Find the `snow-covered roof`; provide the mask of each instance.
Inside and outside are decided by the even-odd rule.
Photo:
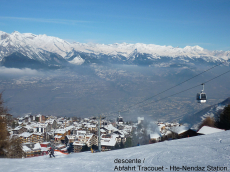
[[[86,145],[86,144],[82,142],[77,141],[72,144],[74,145],[82,146]]]
[[[17,126],[17,127],[12,130],[19,130],[23,127],[20,126]]]
[[[100,132],[107,132],[103,129],[100,129]]]
[[[116,129],[112,124],[107,125],[109,126],[104,126],[105,129],[113,131],[118,131],[117,127]]]
[[[41,117],[43,115],[39,114],[35,117]]]
[[[31,133],[35,135],[40,135],[40,136],[44,134],[42,133],[36,132],[38,133]]]
[[[86,133],[86,131],[84,130],[78,130],[77,133],[77,135],[85,135]]]
[[[155,132],[155,133],[150,134],[150,139],[157,139],[162,136],[161,135],[161,134]]]
[[[32,151],[30,148],[24,145],[23,144],[22,148],[24,152],[28,152]]]
[[[75,128],[76,127],[72,125],[67,127],[66,126],[66,130],[71,130]]]
[[[101,146],[115,146],[116,142],[115,136],[114,138],[105,138],[101,139]]]
[[[220,132],[225,131],[225,130],[212,127],[207,126],[203,126],[197,133],[202,134],[210,134]]]
[[[64,129],[59,129],[55,130],[55,135],[57,133],[61,134],[65,134],[66,130]]]
[[[41,150],[41,145],[38,143],[37,142],[34,146],[33,150]]]
[[[62,136],[56,135],[53,137],[58,139],[63,137]]]
[[[31,136],[33,133],[24,132],[20,134],[19,133],[19,137],[26,137],[26,138]]]
[[[23,126],[28,130],[34,129],[33,128],[33,126],[31,125],[25,125],[27,126]]]
[[[48,123],[38,123],[33,126],[35,127],[43,128],[47,127]]]
[[[165,134],[166,135],[172,134],[172,132],[168,130],[167,130]]]
[[[185,126],[181,125],[183,126],[176,126],[171,128],[171,131],[178,134],[181,134],[187,131],[188,129],[189,131],[189,128]]]

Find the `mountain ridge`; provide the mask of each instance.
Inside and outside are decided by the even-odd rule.
[[[0,31],[0,61],[2,61],[4,57],[8,56],[15,52],[18,52],[25,56],[29,57],[31,59],[42,62],[46,62],[51,65],[52,63],[49,58],[52,54],[56,54],[60,60],[62,57],[63,62],[67,61],[73,64],[80,65],[90,63],[110,63],[144,65],[157,65],[157,63],[166,60],[168,64],[173,61],[178,60],[182,63],[194,62],[201,59],[205,62],[209,63],[213,63],[227,61],[230,59],[230,51],[210,51],[203,48],[197,45],[195,46],[187,46],[183,48],[174,47],[170,46],[163,46],[152,44],[145,44],[141,43],[131,44],[125,43],[117,44],[119,43],[109,44],[92,44],[80,43],[76,42],[74,43],[70,43],[62,39],[56,37],[44,35],[37,35],[30,33],[20,33],[16,31],[10,34]],[[59,65],[62,63],[58,63]]]
[[[207,117],[209,116],[214,118],[216,119],[218,115],[224,108],[226,106],[230,104],[230,97],[228,97],[228,98],[221,102],[205,108],[202,110],[194,114],[184,117],[184,119],[182,119],[183,124],[184,123],[188,123],[193,126],[191,127],[197,128],[198,126],[202,121],[203,120]]]

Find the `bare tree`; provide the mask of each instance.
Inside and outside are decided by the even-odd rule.
[[[18,158],[22,158],[22,152],[23,154],[21,142],[19,138],[12,138],[8,137],[10,136],[7,130],[7,122],[5,118],[5,114],[6,115],[8,111],[6,107],[4,107],[4,102],[2,98],[2,93],[0,93],[0,157]]]
[[[198,129],[198,130],[204,126],[215,127],[215,119],[212,117],[206,117],[199,126]]]

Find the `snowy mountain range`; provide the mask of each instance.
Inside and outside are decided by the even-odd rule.
[[[210,51],[198,46],[187,46],[183,48],[179,48],[170,46],[163,46],[152,44],[141,44],[143,43],[129,44],[125,43],[119,44],[118,43],[112,44],[101,44],[71,43],[68,42],[59,38],[45,35],[35,35],[31,33],[20,33],[16,31],[10,34],[0,31],[0,60],[2,66],[11,67],[21,67],[29,65],[37,65],[60,66],[68,64],[74,64],[78,65],[96,63],[102,64],[106,63],[119,64],[152,65],[163,66],[169,66],[178,62],[184,64],[189,62],[193,63],[198,62],[204,62],[213,63],[228,60],[230,59],[230,51]],[[22,62],[22,65],[17,65]]]

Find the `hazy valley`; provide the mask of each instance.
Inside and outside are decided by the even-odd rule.
[[[0,31],[0,60],[1,64],[0,71],[0,91],[4,91],[3,96],[11,114],[17,116],[21,116],[28,113],[37,114],[63,116],[77,116],[81,117],[96,116],[99,114],[103,114],[109,118],[116,118],[120,110],[125,120],[136,120],[136,116],[143,116],[147,119],[166,121],[178,121],[189,115],[195,114],[201,110],[224,100],[230,96],[229,84],[230,85],[229,73],[219,77],[218,76],[229,70],[229,51],[209,51],[197,46],[192,47],[188,46],[181,48],[169,46],[162,46],[151,44],[126,44],[128,43],[106,45],[102,44],[92,44],[70,43],[61,39],[44,35],[36,35],[29,33],[22,34],[18,32],[14,32],[10,34]],[[198,85],[208,81],[204,88],[208,98],[207,104],[198,104],[195,99],[197,93],[201,91],[202,87]],[[201,74],[194,78],[197,74]],[[206,70],[207,72],[201,73]]]

